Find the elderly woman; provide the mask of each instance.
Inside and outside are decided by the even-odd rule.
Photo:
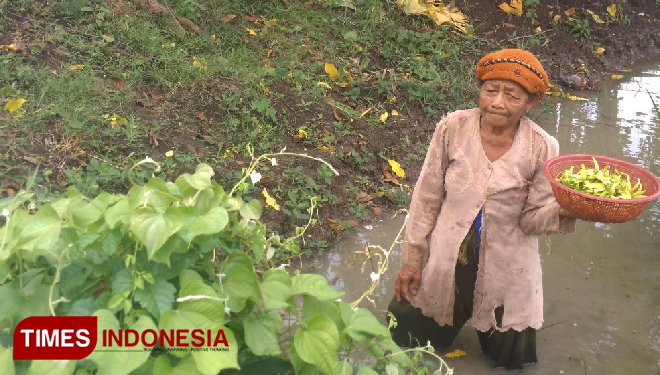
[[[558,141],[524,115],[544,97],[549,82],[547,75],[540,63],[530,52],[516,49],[505,49],[485,56],[477,63],[476,74],[480,87],[478,108],[450,113],[438,123],[413,194],[403,249],[404,264],[396,281],[396,294],[388,309],[398,321],[392,332],[394,340],[402,346],[431,344],[439,350],[451,345],[460,330],[470,318],[477,331],[482,350],[495,360],[495,366],[518,370],[525,364],[536,362],[536,332],[543,323],[543,297],[541,264],[538,249],[538,236],[553,233],[572,233],[577,217],[559,207],[542,170],[544,163],[559,154]]]

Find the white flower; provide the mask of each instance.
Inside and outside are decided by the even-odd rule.
[[[147,156],[143,161],[144,162],[154,162],[154,160]]]
[[[226,315],[229,315],[231,313],[231,309],[229,307],[225,307],[225,309],[224,310]]]
[[[378,273],[374,272],[373,271],[370,275],[371,280],[374,281],[379,280],[380,276]]]
[[[250,175],[250,177],[253,185],[260,181],[262,176],[260,173],[253,170]]]
[[[10,214],[9,213],[9,212],[6,208],[2,210],[2,216],[6,216],[4,217],[8,218]]]
[[[270,158],[271,163],[274,167],[275,166],[277,165],[277,161],[276,158]]]

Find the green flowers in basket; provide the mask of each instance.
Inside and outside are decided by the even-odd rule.
[[[616,170],[612,173],[609,165],[600,169],[596,159],[592,157],[594,164],[594,168],[586,168],[584,164],[581,164],[581,169],[574,174],[574,165],[556,177],[557,181],[566,186],[575,190],[596,196],[617,199],[623,199],[644,198],[646,196],[639,178],[633,186],[631,182],[629,174]]]

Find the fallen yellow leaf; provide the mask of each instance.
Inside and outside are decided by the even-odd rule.
[[[554,23],[558,23],[561,19],[561,17],[558,13],[557,15],[555,15],[553,19]]]
[[[220,19],[222,23],[227,23],[231,21],[238,16],[234,14],[230,14],[225,16]]]
[[[586,101],[589,99],[585,98],[571,95],[564,95],[564,97],[570,100],[577,101]]]
[[[379,120],[381,123],[385,123],[389,115],[387,111],[385,112],[379,116]]]
[[[387,161],[389,163],[391,167],[393,172],[399,177],[401,178],[405,178],[405,172],[401,167],[399,163],[394,160],[391,159]]]
[[[324,67],[325,71],[328,75],[331,80],[335,81],[340,78],[340,74],[334,65],[335,64],[329,63],[325,63]]]
[[[167,157],[172,157],[174,153],[173,150],[170,150],[166,152],[165,155]]]
[[[444,355],[443,356],[443,357],[450,358],[454,358],[464,356],[467,354],[466,352],[460,349],[457,349],[453,351]]]
[[[613,3],[606,8],[608,13],[612,16],[610,17],[615,17],[616,13],[616,4]]]
[[[398,111],[394,110],[392,110],[391,113],[392,116],[399,116],[399,115]]]
[[[16,52],[20,50],[15,44],[11,44],[7,45],[0,45],[0,49],[3,49],[12,52]]]
[[[298,132],[298,137],[299,139],[303,139],[307,137],[308,135],[306,131],[302,129],[299,129]]]
[[[320,81],[315,85],[319,86],[324,87],[328,89],[331,89],[331,86],[325,82]]]
[[[250,28],[246,28],[247,33],[253,36],[256,36],[257,34],[255,30]]]
[[[542,30],[540,26],[537,26],[535,30],[535,32],[539,33],[543,31]]]
[[[601,24],[605,23],[599,16],[592,11],[591,10],[587,10],[587,11],[592,17],[595,23]]]
[[[84,69],[85,65],[83,64],[79,64],[77,65],[71,65],[69,68],[70,71],[73,71],[80,70]]]
[[[606,51],[605,50],[603,47],[599,47],[595,49],[592,51],[596,54],[601,54]]]
[[[618,80],[623,78],[623,75],[619,75],[615,74],[616,75],[611,75],[610,78],[614,80]]]
[[[347,78],[348,82],[338,82],[338,81],[341,77],[341,75],[338,71],[334,64],[330,63],[325,63],[325,67],[324,68],[330,79],[334,82],[339,86],[341,87],[345,87],[349,85],[352,81],[352,76],[345,71],[344,72],[344,73]]]
[[[435,5],[433,1],[419,0],[397,0],[395,6],[401,8],[405,14],[412,15],[425,15],[431,18],[437,25],[446,24],[451,27],[453,27],[465,34],[468,23],[466,15],[459,11],[453,2],[445,6],[442,2],[435,3],[439,5]],[[517,2],[522,0],[513,0]]]
[[[499,5],[499,8],[503,11],[508,14],[512,14],[517,16],[521,16],[522,14],[522,10],[523,4],[522,0],[512,0],[510,4],[510,5],[504,2]]]
[[[265,187],[262,192],[263,196],[264,196],[266,205],[269,206],[278,211],[280,211],[280,207],[277,203],[275,199],[269,195],[269,194]]]
[[[335,220],[330,218],[326,218],[326,221],[327,223],[333,230],[338,231],[343,231],[344,229],[344,227]]]
[[[5,105],[5,109],[9,112],[11,113],[16,111],[20,109],[26,101],[25,99],[20,98],[18,99],[9,100]]]
[[[570,8],[565,11],[564,12],[565,15],[569,17],[573,15],[575,13],[576,9],[577,8],[574,7]]]
[[[315,147],[317,148],[317,149],[326,151],[330,149],[326,146],[323,145],[319,145]]]
[[[548,88],[547,92],[546,90],[546,95],[551,96],[559,96],[563,93],[561,93],[561,89],[559,88],[555,85],[551,83],[549,83]]]

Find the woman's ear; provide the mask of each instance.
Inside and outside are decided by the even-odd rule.
[[[529,112],[534,106],[540,102],[541,98],[540,94],[531,94],[530,93],[528,102],[525,107],[525,113]]]

